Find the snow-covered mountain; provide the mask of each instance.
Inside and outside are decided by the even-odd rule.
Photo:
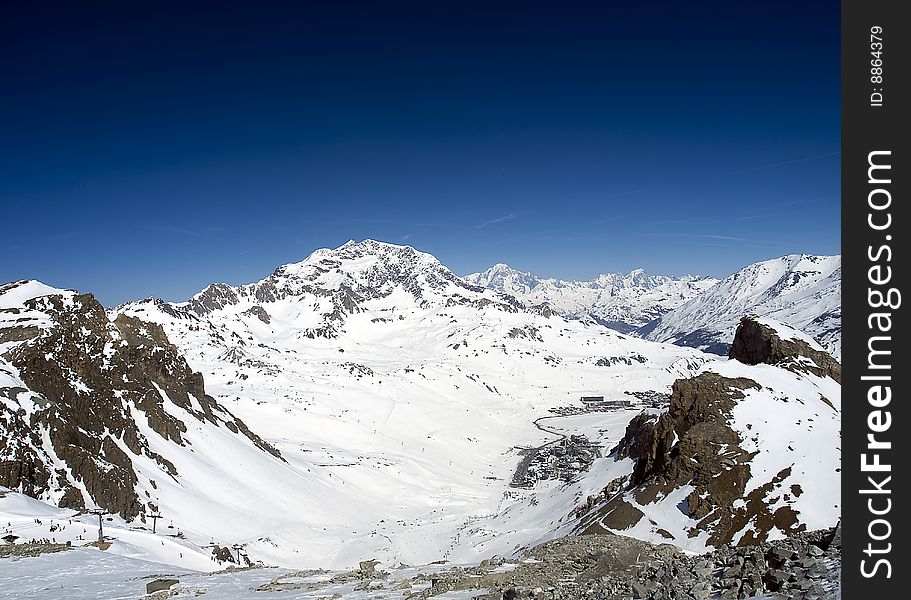
[[[602,274],[592,281],[578,281],[539,277],[531,273],[518,271],[501,262],[483,272],[465,276],[467,282],[514,296],[524,302],[534,304],[547,304],[557,313],[569,319],[591,320],[627,334],[649,323],[713,286],[719,280],[709,277],[689,276],[675,277],[646,274],[641,268],[625,273]]]
[[[185,303],[141,300],[105,313],[83,296],[30,283],[28,298],[12,289],[6,294],[2,354],[9,380],[4,386],[10,413],[20,420],[56,478],[35,494],[56,503],[72,486],[89,507],[104,500],[83,481],[84,465],[46,441],[49,420],[29,421],[41,407],[84,406],[100,417],[91,442],[77,439],[77,445],[111,450],[96,469],[118,465],[123,497],[136,497],[142,506],[122,512],[118,503],[109,506],[126,519],[154,507],[195,543],[243,544],[250,555],[274,564],[346,567],[366,558],[424,563],[510,549],[551,534],[569,506],[530,532],[508,520],[482,533],[473,521],[499,512],[517,496],[537,493],[509,487],[523,447],[538,446],[554,437],[532,424],[554,407],[579,406],[582,394],[630,399],[626,392],[667,392],[675,379],[693,373],[707,358],[699,351],[630,338],[596,325],[566,321],[544,308],[527,306],[512,297],[466,283],[432,257],[411,248],[368,241],[317,251],[300,263],[285,265],[260,282],[238,286],[213,284]],[[168,365],[186,359],[179,385],[156,376],[121,389],[119,375],[130,377],[129,362],[108,372],[105,357],[117,352],[154,362],[161,351]],[[21,376],[35,356],[49,363],[44,371],[58,373],[60,385],[52,389]],[[100,407],[108,407],[122,426],[105,428],[109,419]],[[60,357],[54,351],[56,339],[69,339]],[[620,436],[624,422],[601,434]],[[82,373],[99,371],[91,380]]]
[[[432,256],[409,248],[369,240],[317,251],[299,263],[284,265],[261,281],[244,285],[212,284],[185,303],[151,299],[129,303],[105,313],[92,297],[28,282],[0,287],[0,441],[0,485],[73,509],[100,505],[118,513],[123,529],[137,525],[143,511],[157,510],[192,544],[242,545],[251,558],[285,566],[347,567],[367,558],[421,565],[441,559],[464,563],[514,551],[580,529],[607,489],[632,477],[640,455],[600,456],[587,450],[588,469],[580,464],[526,488],[510,485],[521,464],[580,433],[606,452],[618,444],[641,407],[586,413],[579,396],[602,396],[609,400],[665,397],[704,370],[746,369],[762,389],[751,409],[766,401],[804,406],[824,394],[837,412],[838,386],[766,364],[735,366],[692,348],[634,338],[587,321],[562,319],[548,308],[460,279]],[[668,515],[654,521],[684,548],[705,549],[710,534],[697,533],[693,544],[667,504]],[[831,437],[831,414],[780,413],[806,425],[812,417],[821,435]],[[166,562],[195,570],[200,554],[173,549]],[[759,436],[755,450],[745,437],[740,447],[759,456],[775,439]],[[830,511],[817,518],[796,508],[796,523],[830,523]],[[104,481],[107,472],[117,484],[110,495],[86,480]],[[644,525],[625,532],[651,539],[657,531]],[[27,465],[40,465],[49,476],[23,477]],[[810,489],[800,472],[787,482]]]
[[[841,256],[817,256],[802,254],[794,254],[749,265],[661,317],[658,321],[642,328],[638,333],[647,339],[700,348],[710,352],[726,354],[739,320],[749,314],[768,317],[796,328],[812,336],[833,356],[840,357],[841,329]]]

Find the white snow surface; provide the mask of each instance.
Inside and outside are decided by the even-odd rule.
[[[176,579],[180,582],[172,588],[179,598],[203,597],[216,600],[236,600],[244,598],[298,600],[324,598],[339,594],[348,600],[364,600],[377,597],[377,590],[356,590],[358,581],[329,584],[318,589],[255,589],[276,580],[286,584],[326,581],[339,572],[302,573],[289,568],[255,568],[247,570],[233,570],[233,564],[211,560],[210,549],[176,537],[167,530],[154,534],[147,528],[125,523],[116,517],[104,520],[104,536],[110,546],[104,550],[87,544],[97,538],[98,523],[96,517],[57,508],[0,487],[0,524],[4,533],[11,530],[25,539],[50,540],[62,544],[69,542],[73,549],[31,557],[0,557],[0,600],[121,600],[145,597],[147,583],[159,578]],[[450,563],[417,567],[380,565],[390,575],[379,580],[387,589],[420,573],[429,574],[450,568]],[[467,599],[484,590],[470,590],[463,597]]]
[[[44,300],[36,300],[45,298],[49,296],[58,296],[66,303],[72,301],[72,297],[76,294],[74,291],[55,288],[34,280],[24,280],[0,285],[0,329],[8,327],[36,327],[40,329],[44,329],[50,326],[51,322],[41,310],[40,306]],[[8,343],[0,343],[0,355],[14,344]],[[0,377],[2,377],[2,369],[0,369]],[[32,306],[25,306],[28,302]]]
[[[35,280],[25,280],[1,285],[0,286],[0,309],[7,308],[19,308],[29,300],[44,296],[57,295],[68,297],[76,293],[72,291],[55,288]]]
[[[688,275],[677,277],[647,274],[643,269],[635,269],[627,273],[614,273],[602,274],[590,281],[566,280],[540,277],[531,273],[519,271],[503,263],[499,263],[483,272],[467,275],[464,279],[470,283],[514,296],[527,304],[547,304],[558,314],[573,319],[593,320],[621,330],[631,330],[642,326],[699,294],[718,282],[715,278]]]
[[[244,543],[250,555],[272,564],[305,567],[349,567],[366,558],[422,565],[441,558],[456,561],[477,557],[486,547],[505,551],[554,536],[582,490],[549,491],[535,509],[518,509],[509,483],[520,458],[517,447],[539,445],[549,437],[531,424],[553,407],[578,405],[582,395],[628,398],[624,391],[668,391],[674,379],[694,373],[709,357],[699,351],[627,337],[604,327],[537,314],[510,297],[468,285],[431,256],[412,249],[368,240],[317,251],[300,263],[285,265],[260,282],[242,286],[212,285],[188,302],[177,304],[148,300],[121,306],[111,314],[124,313],[161,324],[193,368],[204,373],[208,392],[282,453],[287,464],[239,443],[226,433],[188,430],[192,451],[176,450],[163,440],[152,448],[173,462],[180,474],[176,481],[157,476],[155,490],[140,477],[141,497],[147,492],[191,539]],[[605,367],[595,363],[607,357],[642,358]],[[502,515],[527,513],[520,526]]]
[[[837,524],[840,514],[841,385],[828,377],[819,377],[810,373],[796,373],[766,364],[744,365],[734,359],[703,366],[703,371],[712,371],[729,378],[744,377],[758,382],[762,388],[744,390],[745,397],[737,402],[729,422],[743,441],[742,449],[758,453],[750,461],[751,476],[744,493],[749,493],[767,483],[786,468],[791,472],[765,497],[772,506],[788,504],[799,513],[808,530],[828,528]],[[796,485],[802,490],[796,494],[791,488]],[[779,531],[772,539],[783,536]]]
[[[715,344],[730,344],[740,318],[750,314],[772,319],[808,334],[836,358],[840,358],[841,330],[841,257],[794,254],[749,265],[666,314],[643,336],[647,339],[705,348]]]

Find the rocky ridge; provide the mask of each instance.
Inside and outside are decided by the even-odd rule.
[[[48,288],[36,282],[22,281],[0,286],[0,432],[0,484],[66,508],[100,507],[129,519],[155,508],[149,494],[139,496],[139,478],[133,462],[148,458],[162,477],[173,478],[180,476],[174,464],[154,448],[161,447],[150,435],[183,448],[189,423],[196,421],[228,430],[281,461],[279,453],[205,392],[202,376],[192,370],[159,326],[123,314],[109,321],[104,309],[92,295]],[[172,406],[181,410],[186,420],[176,417]]]
[[[814,340],[794,330],[756,316],[745,316],[740,321],[733,343],[729,352],[729,357],[747,365],[766,364],[779,366],[795,372],[809,372],[821,377],[830,377],[841,384],[841,365]]]

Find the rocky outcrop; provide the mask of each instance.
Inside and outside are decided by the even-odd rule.
[[[271,323],[271,318],[267,311],[263,307],[259,305],[255,305],[241,314],[258,318],[262,323],[267,324]]]
[[[743,378],[728,378],[709,372],[690,379],[682,379],[675,382],[668,410],[659,416],[643,413],[633,419],[614,451],[616,459],[631,458],[635,465],[626,485],[636,503],[648,504],[682,486],[691,485],[694,489],[686,496],[686,512],[699,522],[691,533],[695,536],[700,530],[710,531],[710,545],[730,543],[733,535],[743,527],[741,512],[734,508],[734,502],[743,496],[750,473],[749,462],[751,455],[740,447],[741,439],[728,425],[731,410],[738,399],[744,397],[743,390],[760,388],[755,381]],[[627,529],[640,520],[643,513],[621,494],[615,495],[585,519],[582,530],[589,533]]]
[[[732,346],[729,352],[729,357],[746,364],[753,365],[761,363],[780,366],[793,371],[809,372],[822,377],[828,376],[841,384],[841,364],[821,348],[815,348],[808,341],[794,337],[785,337],[770,324],[761,322],[754,316],[745,316],[741,320],[737,328]]]
[[[808,489],[807,473],[826,478],[826,483],[838,480],[837,460],[827,462],[834,470],[819,473],[821,453],[838,453],[838,409],[824,393],[839,401],[840,365],[809,338],[785,325],[776,330],[772,321],[743,318],[730,353],[734,361],[719,362],[715,373],[710,367],[695,377],[675,381],[666,412],[646,411],[633,418],[611,455],[617,461],[632,460],[632,470],[573,511],[579,519],[578,531],[588,533],[623,532],[637,526],[643,534],[686,545],[691,538],[702,538],[706,547],[718,547],[725,544],[753,544],[765,541],[772,532],[795,533],[806,529],[797,501]],[[808,512],[814,519],[838,506],[825,499],[814,502]],[[761,362],[788,370],[766,380],[769,370],[751,368]],[[661,522],[669,513],[676,515],[675,535]],[[678,512],[686,517],[681,526]],[[807,372],[826,380],[807,377]]]
[[[61,293],[42,295],[25,300],[22,309],[35,323],[35,334],[6,350],[0,359],[5,370],[22,382],[22,386],[0,388],[11,401],[0,406],[0,484],[65,507],[82,508],[89,502],[129,519],[144,513],[144,501],[136,492],[138,480],[132,461],[143,456],[156,462],[164,476],[177,477],[175,466],[152,448],[137,419],[164,440],[183,447],[188,424],[174,415],[181,410],[188,420],[198,420],[242,434],[263,451],[278,457],[279,453],[206,393],[202,375],[193,371],[159,326],[122,314],[112,322],[92,294]]]

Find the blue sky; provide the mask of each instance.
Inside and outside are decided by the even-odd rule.
[[[520,3],[319,3],[293,2],[25,4],[0,8],[0,67],[5,75],[0,104],[0,197],[4,217],[0,243],[0,281],[33,277],[57,286],[92,291],[107,305],[151,295],[184,300],[213,280],[240,283],[261,279],[280,264],[301,260],[314,249],[366,238],[409,244],[432,253],[461,275],[501,262],[544,275],[577,278],[640,267],[656,273],[726,275],[749,263],[793,252],[839,253],[839,6],[837,2],[680,3],[534,2]]]

